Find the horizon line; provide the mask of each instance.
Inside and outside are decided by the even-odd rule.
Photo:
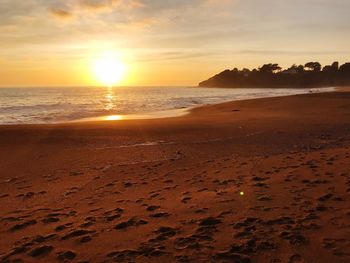
[[[110,86],[106,86],[100,85],[102,86],[96,85],[36,85],[30,85],[26,86],[22,85],[8,86],[4,86],[0,85],[0,88],[114,88],[133,87],[196,87],[199,85],[120,85]]]

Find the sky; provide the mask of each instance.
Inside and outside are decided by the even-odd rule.
[[[341,63],[350,61],[350,17],[348,13],[350,9],[350,0],[180,0],[0,0],[0,86],[68,86],[99,85],[92,71],[92,67],[102,54],[113,53],[126,67],[125,75],[119,85],[194,85],[225,69],[240,68],[253,68],[266,63],[277,63],[286,68],[294,63],[303,64],[309,61],[318,61],[325,65],[337,60]]]

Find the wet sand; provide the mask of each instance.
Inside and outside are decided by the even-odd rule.
[[[0,127],[0,256],[1,262],[270,262],[350,262],[350,92],[344,91],[232,102],[197,108],[185,116],[164,119],[77,123],[73,124],[6,126]]]

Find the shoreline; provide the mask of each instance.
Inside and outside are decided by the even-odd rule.
[[[343,90],[346,91],[350,88],[346,87],[322,87],[320,88],[310,88],[309,91],[315,90],[315,91],[307,93],[288,95],[280,95],[265,97],[256,98],[240,99],[233,100],[211,104],[205,104],[184,108],[164,110],[164,111],[149,112],[143,113],[128,114],[108,115],[92,117],[88,117],[74,120],[61,121],[50,123],[31,123],[9,124],[0,124],[0,127],[7,126],[37,126],[54,125],[52,126],[70,124],[88,123],[117,121],[138,120],[148,120],[155,119],[172,118],[181,117],[190,114],[194,109],[198,108],[232,102],[239,101],[252,100],[256,100],[268,98],[273,98],[293,96],[305,94],[323,93],[330,92],[339,92]]]

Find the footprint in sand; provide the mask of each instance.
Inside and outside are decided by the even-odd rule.
[[[96,232],[94,231],[93,231],[78,229],[80,230],[74,230],[70,232],[61,238],[63,240],[72,239],[70,238],[78,237],[89,234],[94,233]]]
[[[46,256],[51,253],[51,251],[55,248],[52,246],[44,245],[42,246],[41,246],[30,251],[29,254],[32,257],[42,257]]]
[[[156,218],[161,218],[168,217],[171,215],[168,213],[164,212],[160,212],[158,213],[150,214],[149,217]]]
[[[119,230],[125,230],[130,227],[132,226],[136,226],[148,224],[149,223],[145,220],[137,220],[134,218],[132,218],[128,220],[120,223],[115,226],[114,229]]]
[[[72,259],[76,258],[76,253],[75,253],[71,251],[64,251],[66,252],[62,252],[58,253],[57,259],[60,261],[67,262],[65,261],[74,260]]]
[[[160,208],[160,206],[150,205],[152,206],[148,206],[146,210],[152,212]]]
[[[35,220],[30,220],[28,221],[27,221],[21,224],[18,224],[10,228],[10,231],[13,232],[21,230],[30,226],[33,225],[37,224],[37,221]]]

